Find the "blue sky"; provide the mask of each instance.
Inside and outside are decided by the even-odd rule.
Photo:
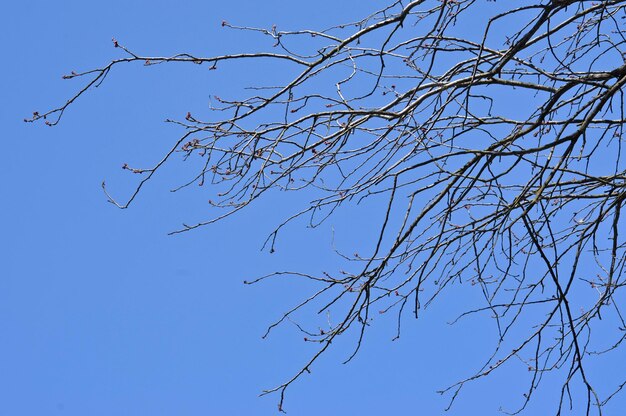
[[[279,328],[269,340],[260,339],[266,327],[311,287],[279,280],[256,286],[244,286],[241,281],[279,269],[329,269],[339,264],[331,249],[331,227],[357,241],[367,237],[367,207],[339,217],[317,231],[294,225],[281,237],[276,254],[259,251],[266,235],[289,213],[289,200],[267,200],[225,221],[187,234],[166,236],[183,222],[207,217],[206,194],[188,192],[176,196],[167,191],[185,177],[172,166],[150,184],[130,209],[120,210],[107,203],[99,184],[105,179],[113,193],[124,196],[130,192],[134,177],[121,169],[122,164],[147,165],[160,156],[178,132],[162,120],[206,108],[210,94],[227,96],[241,86],[253,83],[260,67],[223,66],[216,75],[190,67],[126,67],[112,73],[102,87],[82,98],[55,128],[22,123],[24,117],[63,102],[80,84],[60,79],[63,74],[102,65],[121,54],[112,47],[111,38],[142,54],[164,55],[185,51],[207,55],[272,48],[269,40],[221,28],[221,21],[265,27],[320,28],[355,19],[377,8],[382,2],[320,0],[316,2],[234,0],[230,2],[150,1],[93,3],[74,1],[52,2],[37,1],[5,3],[0,19],[3,59],[0,69],[0,99],[3,146],[0,174],[2,193],[0,252],[0,416],[41,415],[137,415],[276,414],[277,396],[258,397],[259,392],[288,378],[315,349],[290,325]],[[407,322],[402,340],[392,342],[394,317],[381,317],[371,331],[360,354],[349,365],[340,365],[350,352],[351,343],[345,339],[313,368],[313,372],[289,389],[285,408],[292,415],[411,414],[440,414],[447,402],[434,392],[479,368],[493,335],[488,321],[472,318],[461,326],[449,326],[462,293],[450,292],[450,303],[437,302],[420,321]],[[515,407],[525,384],[514,366],[467,387],[448,415],[496,414],[500,405]],[[531,408],[537,415],[554,408],[553,396],[540,393]],[[623,408],[626,403],[621,397],[607,411]],[[606,368],[597,368],[598,379]]]

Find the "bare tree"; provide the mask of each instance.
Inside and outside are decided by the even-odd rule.
[[[520,360],[529,370],[528,387],[517,413],[525,409],[548,372],[559,374],[562,385],[555,414],[570,408],[601,415],[603,406],[626,386],[626,380],[609,391],[598,391],[585,368],[600,354],[624,355],[626,327],[619,305],[618,290],[625,285],[626,243],[620,232],[625,222],[620,213],[626,199],[626,168],[622,156],[626,75],[625,1],[534,0],[496,3],[471,0],[399,0],[362,19],[323,30],[284,30],[236,26],[224,21],[225,28],[252,32],[274,39],[273,51],[205,57],[184,53],[172,56],[143,56],[113,40],[124,55],[102,67],[65,76],[84,79],[83,87],[62,106],[27,119],[55,125],[78,98],[103,82],[123,62],[147,65],[189,63],[214,70],[224,61],[270,60],[296,74],[278,86],[256,86],[246,99],[213,98],[210,115],[187,114],[185,120],[169,120],[183,131],[162,159],[147,169],[123,166],[142,177],[130,199],[120,203],[104,190],[110,202],[127,209],[143,187],[170,158],[201,158],[202,164],[188,163],[192,178],[178,188],[209,184],[223,190],[211,204],[222,211],[209,220],[180,228],[176,234],[214,223],[243,209],[272,190],[305,193],[311,202],[278,225],[265,243],[271,252],[282,227],[305,215],[315,227],[341,207],[348,207],[368,198],[385,199],[372,228],[372,251],[366,255],[342,255],[350,271],[316,274],[280,271],[247,283],[253,283],[279,275],[312,280],[318,287],[267,329],[288,321],[301,309],[324,314],[332,308],[335,322],[324,331],[298,324],[308,341],[319,345],[318,352],[284,383],[264,393],[278,392],[281,411],[287,388],[311,368],[338,336],[355,335],[355,356],[375,313],[397,313],[397,338],[401,333],[402,316],[419,314],[436,298],[443,302],[448,288],[459,283],[482,292],[484,304],[461,315],[486,314],[495,325],[499,337],[488,359],[476,373],[443,390],[452,403],[466,383],[489,375],[511,360]],[[579,396],[570,392],[575,388],[586,393]],[[594,330],[602,318],[603,329]]]

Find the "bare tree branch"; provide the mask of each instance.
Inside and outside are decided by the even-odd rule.
[[[68,108],[123,64],[151,65],[189,63],[216,69],[220,62],[265,59],[298,71],[279,86],[255,86],[243,101],[214,97],[218,105],[202,116],[187,114],[186,120],[167,120],[183,130],[168,152],[150,169],[123,168],[144,175],[129,199],[119,203],[104,189],[110,202],[127,209],[145,184],[172,158],[198,156],[204,163],[177,190],[193,185],[213,184],[226,190],[211,204],[222,212],[202,222],[183,225],[175,234],[218,222],[252,204],[271,190],[305,192],[311,200],[274,229],[266,243],[272,252],[281,229],[298,218],[309,217],[309,226],[316,227],[338,210],[371,198],[385,198],[371,231],[370,254],[339,254],[351,270],[320,274],[281,271],[249,282],[254,283],[279,276],[311,280],[318,287],[271,325],[265,335],[282,323],[293,322],[318,349],[302,368],[280,385],[263,393],[279,393],[279,407],[282,411],[287,389],[313,366],[337,337],[356,331],[355,347],[347,362],[358,352],[377,311],[398,314],[397,338],[401,335],[402,316],[408,311],[416,317],[453,285],[465,284],[480,293],[485,303],[458,316],[490,313],[499,339],[479,371],[440,391],[453,402],[467,383],[484,377],[515,360],[528,367],[528,386],[514,415],[524,411],[547,373],[557,373],[561,380],[560,398],[555,402],[555,415],[567,407],[601,415],[603,408],[626,384],[601,392],[586,369],[595,356],[623,351],[626,328],[616,293],[625,285],[626,251],[621,210],[626,198],[626,168],[622,155],[626,74],[625,1],[528,1],[503,4],[470,0],[391,1],[385,8],[361,20],[323,30],[286,31],[222,24],[226,28],[271,37],[276,51],[206,57],[183,53],[168,57],[144,56],[112,41],[126,55],[100,68],[65,76],[84,80],[84,86],[61,106],[27,119],[57,125]],[[295,316],[313,306],[322,316],[331,312],[337,321],[324,329],[309,329]],[[593,330],[600,318],[615,324],[611,345],[603,345]],[[477,22],[472,29],[459,29],[456,24],[464,18]],[[585,397],[571,396],[574,384],[585,390]],[[509,33],[496,32],[495,25],[508,25]]]

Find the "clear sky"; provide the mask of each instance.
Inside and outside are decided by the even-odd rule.
[[[274,255],[259,250],[266,236],[289,211],[282,200],[268,200],[222,223],[181,235],[166,236],[183,222],[208,218],[206,195],[196,191],[173,195],[167,190],[186,178],[173,166],[148,186],[130,210],[120,210],[107,203],[99,184],[105,179],[114,194],[127,195],[136,178],[121,169],[122,164],[148,165],[162,154],[179,132],[161,121],[206,108],[210,94],[227,96],[239,86],[253,84],[259,68],[225,65],[213,73],[190,66],[119,67],[100,88],[82,98],[55,128],[23,123],[22,118],[64,102],[80,83],[60,79],[63,74],[99,66],[122,54],[112,47],[111,37],[143,55],[188,52],[206,56],[271,48],[270,40],[221,28],[221,20],[260,27],[321,28],[359,18],[383,5],[383,1],[342,0],[294,1],[102,1],[34,1],[4,3],[0,15],[2,54],[0,69],[0,122],[2,126],[0,236],[0,416],[45,415],[276,415],[277,396],[257,397],[261,390],[285,381],[315,349],[292,326],[286,325],[265,341],[260,338],[267,326],[311,288],[278,280],[250,287],[241,282],[276,269],[308,268],[319,271],[337,264],[331,249],[331,225],[357,241],[367,236],[367,211],[339,217],[315,232],[295,225],[283,236]],[[447,401],[435,392],[480,368],[493,341],[489,320],[473,318],[458,326],[447,326],[459,301],[452,291],[449,304],[438,302],[420,321],[407,323],[403,338],[392,343],[394,317],[380,317],[355,361],[341,366],[351,349],[346,339],[313,367],[313,372],[289,389],[285,408],[291,415],[426,415],[442,413]],[[467,387],[448,415],[496,415],[500,406],[511,409],[520,404],[525,379],[519,378],[519,367],[513,366]],[[554,396],[539,393],[528,414],[541,414],[554,409]],[[616,415],[626,407],[625,398],[617,398],[606,414]],[[600,384],[606,367],[591,370]]]

